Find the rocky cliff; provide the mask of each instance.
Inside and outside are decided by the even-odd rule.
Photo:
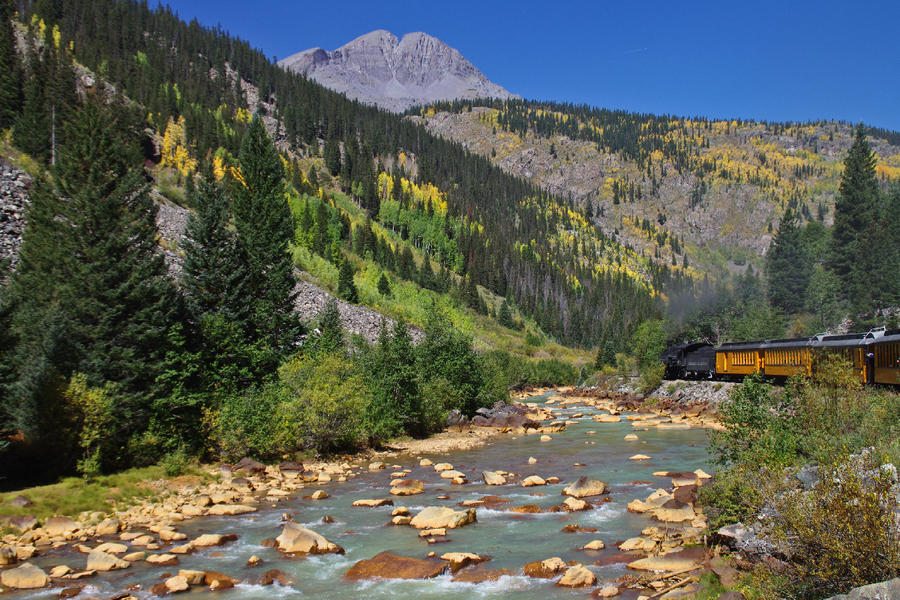
[[[387,30],[377,30],[362,36],[331,52],[318,47],[303,51],[279,61],[279,65],[289,70],[305,74],[315,81],[355,99],[397,112],[401,112],[414,105],[458,98],[492,97],[505,99],[513,96],[502,87],[492,82],[458,51],[440,40],[421,32],[409,33],[399,39]]]

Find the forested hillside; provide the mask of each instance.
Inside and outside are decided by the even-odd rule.
[[[554,194],[573,197],[577,209],[615,239],[663,263],[688,267],[696,273],[720,278],[725,272],[742,272],[748,263],[759,269],[779,222],[788,209],[803,223],[817,221],[828,226],[833,222],[837,188],[846,154],[855,137],[852,125],[841,122],[776,123],[642,114],[561,103],[510,100],[443,103],[410,112],[432,131],[460,142],[510,172],[524,177]],[[866,128],[875,156],[875,176],[882,190],[900,179],[900,134],[875,128]]]

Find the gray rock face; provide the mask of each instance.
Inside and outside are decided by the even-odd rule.
[[[886,581],[855,588],[846,594],[836,595],[827,600],[888,600],[900,598],[900,577]]]
[[[413,105],[460,98],[491,97],[504,99],[515,97],[506,90],[491,81],[456,50],[438,39],[421,32],[409,33],[399,39],[386,30],[377,30],[362,36],[331,52],[316,47],[293,55],[278,62],[285,69],[304,74],[321,84],[355,99],[400,113]]]
[[[2,283],[13,269],[18,261],[18,249],[21,244],[25,223],[25,212],[28,202],[27,192],[31,185],[31,178],[22,171],[13,167],[0,164],[0,265],[6,263],[6,268],[0,271],[0,283]]]

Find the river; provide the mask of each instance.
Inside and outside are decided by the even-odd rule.
[[[638,430],[639,441],[624,442],[624,436],[635,431],[630,422],[598,423],[591,420],[593,408],[577,406],[560,410],[560,419],[583,413],[566,431],[552,434],[552,440],[541,443],[539,434],[519,437],[500,436],[482,447],[439,455],[401,456],[394,464],[413,470],[409,477],[426,482],[425,494],[393,498],[395,507],[353,508],[352,501],[363,498],[387,498],[393,468],[364,473],[346,482],[320,486],[331,495],[325,500],[294,499],[243,517],[205,517],[178,525],[191,538],[201,533],[238,533],[237,542],[179,557],[180,566],[164,568],[141,563],[123,571],[104,573],[72,584],[87,584],[79,597],[108,598],[136,583],[144,588],[131,593],[140,598],[152,598],[148,587],[181,569],[213,570],[246,580],[258,578],[266,569],[280,569],[294,582],[290,587],[241,584],[226,592],[206,592],[195,588],[184,596],[229,596],[252,599],[306,596],[337,600],[363,598],[509,598],[534,599],[585,597],[587,592],[556,587],[552,581],[515,575],[477,584],[453,582],[449,574],[422,581],[386,580],[356,582],[344,580],[343,573],[356,562],[386,550],[405,556],[424,558],[428,552],[471,552],[492,557],[485,567],[509,569],[520,574],[523,564],[555,556],[583,563],[597,575],[599,585],[626,573],[625,565],[598,566],[591,564],[604,556],[617,553],[614,543],[637,535],[653,522],[648,517],[626,512],[628,501],[645,498],[658,487],[671,487],[670,479],[651,475],[656,471],[686,471],[701,468],[709,471],[705,429]],[[387,525],[396,506],[407,506],[413,514],[428,505],[454,506],[459,502],[494,495],[510,500],[509,506],[531,504],[548,507],[561,503],[563,486],[583,475],[605,481],[611,486],[610,501],[584,512],[523,514],[477,507],[477,523],[448,531],[449,543],[427,544],[412,527]],[[274,548],[260,547],[260,541],[280,534],[282,513],[343,547],[347,554],[284,558]],[[526,488],[517,485],[487,486],[481,482],[481,471],[499,469],[521,476],[560,477],[560,484]],[[467,475],[471,483],[453,486],[430,467],[419,467],[419,458],[449,463]],[[45,568],[63,563],[77,569],[84,568],[85,554],[50,554],[32,561]],[[59,588],[4,594],[9,599],[56,598]],[[561,528],[570,523],[598,529],[596,533],[562,533]],[[597,553],[578,550],[593,539],[603,540],[608,548]],[[251,554],[263,559],[264,565],[251,569],[244,565]],[[628,460],[636,452],[651,456],[649,461]],[[322,523],[324,515],[333,516],[334,523]],[[530,400],[543,402],[550,394]],[[308,495],[319,485],[303,490]],[[538,460],[529,465],[529,456]]]

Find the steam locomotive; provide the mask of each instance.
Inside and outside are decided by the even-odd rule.
[[[717,347],[701,342],[692,342],[673,346],[662,352],[661,359],[665,367],[664,379],[712,379],[735,380],[757,373],[769,378],[783,379],[795,375],[811,376],[824,356],[837,353],[847,360],[862,383],[900,385],[900,329],[887,330],[882,327],[867,332],[838,335],[819,334],[811,337],[729,343]]]

